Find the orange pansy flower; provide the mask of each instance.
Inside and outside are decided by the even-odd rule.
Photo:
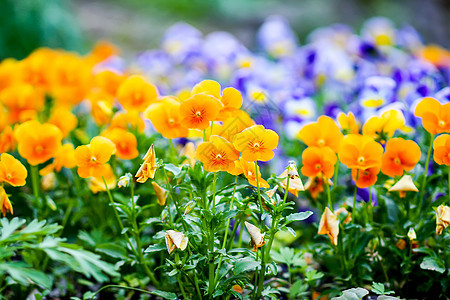
[[[16,59],[12,58],[5,58],[7,59],[3,59],[0,63],[0,91],[7,87],[11,85],[19,79],[20,71],[19,66],[20,64]]]
[[[210,137],[209,142],[204,142],[200,144],[197,148],[196,153],[196,158],[204,164],[204,169],[209,172],[224,171],[229,171],[235,168],[234,161],[239,160],[239,152],[235,149],[231,143],[222,137],[214,135]]]
[[[450,166],[450,135],[448,134],[442,134],[435,139],[433,143],[433,148],[434,152],[433,157],[436,163],[440,165],[443,165]]]
[[[380,166],[377,166],[373,167],[367,168],[363,170],[359,169],[352,169],[352,177],[355,182],[356,186],[360,188],[365,188],[371,186],[375,184],[377,180],[377,176],[380,171]]]
[[[120,103],[127,110],[131,110],[142,111],[146,109],[151,103],[155,102],[158,96],[158,92],[155,86],[146,81],[144,77],[136,75],[134,75],[127,78],[119,87],[117,91],[117,98]]]
[[[48,123],[56,125],[61,131],[63,135],[63,137],[67,137],[70,132],[75,128],[76,128],[78,121],[75,115],[70,112],[67,108],[59,107],[61,108],[56,108],[52,113],[48,121]]]
[[[18,148],[19,154],[27,160],[30,165],[37,165],[45,162],[56,155],[61,146],[62,134],[59,128],[52,124],[46,123],[42,124],[35,120],[31,120],[22,124],[15,129],[15,137],[18,143]]]
[[[76,164],[78,167],[78,172],[79,176],[83,178],[96,177],[102,178],[100,177],[107,175],[109,165],[106,164],[110,159],[116,150],[113,142],[106,138],[101,136],[96,136],[91,140],[90,144],[86,145],[78,146],[75,150],[75,154]]]
[[[39,48],[31,53],[29,56],[20,62],[20,70],[21,80],[26,83],[28,83],[42,90],[49,91],[50,83],[50,74],[47,70],[51,69],[54,62],[56,58],[62,52],[46,48]]]
[[[166,138],[171,139],[188,136],[188,129],[181,124],[180,111],[180,102],[175,99],[177,98],[169,97],[164,97],[162,101],[153,104],[148,107],[144,113],[144,117],[150,119],[150,120],[157,131],[162,134]]]
[[[7,153],[2,153],[0,157],[0,182],[6,182],[13,186],[22,186],[26,184],[27,172],[26,168],[22,164],[19,160],[15,159],[13,156]]]
[[[188,128],[197,129],[201,130],[205,129],[209,126],[209,122],[215,120],[219,112],[224,106],[214,97],[209,95],[203,94],[196,94],[188,99],[181,103],[180,107],[180,111],[181,121],[182,125]]]
[[[154,178],[157,167],[156,162],[156,156],[155,152],[154,147],[152,144],[151,146],[147,152],[144,157],[144,161],[141,165],[135,176],[137,178],[136,181],[140,183],[144,183],[146,182],[148,178]]]
[[[359,127],[355,117],[353,113],[349,112],[346,116],[346,114],[342,112],[340,112],[337,117],[337,120],[343,131],[347,134],[358,134],[359,132]]]
[[[228,172],[233,175],[237,175],[242,174],[246,177],[249,183],[257,188],[257,184],[259,182],[259,187],[269,188],[270,186],[261,176],[259,165],[256,169],[254,162],[250,162],[246,161],[241,158],[239,160],[235,161],[235,168],[229,171]],[[257,181],[257,175],[258,177],[258,182]]]
[[[234,114],[223,122],[224,125],[214,124],[212,130],[213,134],[219,135],[223,137],[229,141],[232,142],[235,135],[241,132],[245,129],[256,124],[245,111],[237,110]]]
[[[127,130],[136,130],[140,132],[142,132],[143,131],[145,127],[145,123],[143,119],[142,119],[137,111],[130,111],[126,112],[120,111],[122,112],[118,112],[112,117],[110,128],[121,128]]]
[[[422,118],[422,122],[423,126],[428,132],[432,134],[445,133],[450,133],[450,102],[443,105],[437,100],[433,98],[429,97],[424,97],[418,104],[416,108],[414,113],[416,117]]]
[[[393,138],[388,141],[386,145],[385,152],[382,157],[381,172],[391,177],[403,175],[403,172],[412,170],[417,163],[418,163],[420,159],[421,153],[419,146],[413,141],[409,140],[405,140],[402,138]]]
[[[373,167],[381,165],[381,160],[383,152],[382,146],[371,138],[367,136],[352,134],[345,136],[341,144],[340,149],[338,155],[341,162],[349,168],[354,169],[358,169],[362,170]]]
[[[12,128],[10,126],[6,126],[2,131],[0,134],[0,153],[7,152],[8,152],[14,149],[17,143],[14,136],[14,132]]]
[[[5,216],[8,211],[12,214],[13,214],[13,208],[11,203],[7,195],[5,190],[4,190],[3,186],[0,186],[0,211],[1,211],[3,216]]]
[[[277,133],[269,129],[265,129],[263,125],[254,125],[250,127],[245,129],[240,133],[235,135],[233,139],[233,144],[238,151],[242,152],[242,156],[243,160],[250,161],[267,161],[271,160],[275,156],[273,151],[278,145],[279,137]]]
[[[106,131],[103,135],[114,143],[116,148],[116,156],[121,159],[133,159],[139,155],[137,148],[137,140],[135,136],[131,133],[123,129],[119,128],[114,128]]]
[[[336,154],[328,147],[319,148],[317,147],[309,147],[303,151],[302,156],[302,160],[303,166],[301,169],[302,174],[309,177],[315,177],[321,175],[327,178],[331,178],[334,173],[334,167],[337,161]]]
[[[44,176],[54,171],[60,172],[63,167],[68,168],[74,168],[77,164],[75,157],[75,150],[73,144],[69,143],[64,144],[56,154],[52,163],[48,164],[47,166],[40,170],[40,175]]]
[[[0,102],[2,102],[9,111],[9,122],[14,123],[28,120],[36,115],[36,113],[42,109],[44,104],[44,96],[42,92],[32,86],[28,84],[20,83],[8,87],[1,91],[0,96]]]
[[[104,40],[99,40],[94,46],[90,53],[89,53],[86,58],[88,62],[92,64],[96,64],[103,61],[113,55],[117,55],[121,52],[120,51],[115,45],[109,42]]]
[[[309,191],[309,192],[311,196],[314,200],[317,199],[318,195],[324,191],[324,180],[323,176],[319,176],[315,177],[309,177],[309,178],[305,185],[305,190]],[[329,179],[325,179],[328,180],[328,183],[331,187],[334,183]]]
[[[105,70],[96,74],[94,78],[94,84],[96,89],[100,89],[103,92],[113,97],[115,97],[116,94],[119,87],[126,77],[124,75],[120,74],[114,72],[109,70]]]
[[[438,67],[442,67],[446,68],[450,67],[450,52],[447,50],[437,45],[428,45],[421,48],[418,52],[418,56],[424,60],[428,61],[429,62]]]
[[[297,136],[300,139],[308,146],[323,147],[330,147],[334,152],[338,152],[339,148],[343,135],[333,119],[327,116],[320,116],[317,122],[309,124],[303,127],[299,132]]]

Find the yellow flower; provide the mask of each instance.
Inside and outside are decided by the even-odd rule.
[[[450,224],[450,207],[442,205],[441,205],[437,208],[436,213],[436,233],[437,235],[441,235],[444,228],[447,228]]]
[[[252,251],[255,252],[258,250],[256,249],[261,247],[265,244],[264,235],[265,234],[261,234],[261,232],[259,228],[250,223],[245,221],[245,225],[250,235],[251,239],[250,245],[254,247],[253,248]]]
[[[0,210],[2,213],[4,217],[8,211],[12,214],[13,214],[13,208],[11,203],[3,187],[4,186],[0,186]]]
[[[180,249],[181,251],[185,250],[188,244],[188,239],[183,233],[172,230],[167,230],[166,233],[165,239],[168,252],[170,254],[176,249]]]
[[[338,240],[339,228],[339,223],[336,216],[334,215],[328,207],[326,207],[324,212],[322,215],[319,226],[318,234],[323,235],[323,234],[327,234],[331,241],[333,245],[337,245]]]

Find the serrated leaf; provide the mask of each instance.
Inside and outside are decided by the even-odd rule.
[[[445,269],[445,265],[434,257],[426,257],[422,262],[420,265],[420,266],[422,269],[435,271],[440,273],[444,273]]]
[[[235,266],[233,271],[235,275],[237,275],[247,271],[252,271],[256,269],[256,268],[260,266],[260,262],[258,261],[251,260],[248,258],[238,260],[235,264]]]
[[[5,240],[15,231],[21,226],[25,223],[25,220],[15,217],[10,222],[7,218],[3,218],[0,220],[1,226],[2,224],[1,235],[0,240]]]
[[[8,262],[0,264],[0,270],[4,271],[12,278],[16,281],[23,285],[27,286],[31,283],[38,285],[45,289],[51,289],[53,283],[50,277],[40,271],[33,269],[29,268],[25,263],[21,262]]]

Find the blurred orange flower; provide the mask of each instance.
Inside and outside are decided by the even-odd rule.
[[[114,128],[110,129],[101,134],[110,140],[115,144],[116,149],[116,153],[115,153],[118,158],[127,160],[128,159],[133,159],[139,155],[137,148],[137,140],[135,136],[131,133],[121,128]]]
[[[219,112],[223,107],[223,105],[217,99],[212,96],[204,94],[196,94],[188,99],[181,103],[180,107],[181,123],[184,127],[203,130],[209,126],[209,122],[215,120]]]
[[[26,168],[22,164],[19,160],[15,159],[13,156],[7,153],[2,153],[0,157],[0,182],[6,182],[13,186],[22,186],[26,184],[27,172]]]
[[[180,102],[175,99],[177,98],[168,97],[164,97],[162,101],[153,104],[148,107],[144,113],[144,117],[150,119],[150,120],[157,131],[162,134],[166,138],[171,139],[188,136],[188,129],[181,124],[180,111]]]
[[[337,120],[342,129],[342,131],[346,134],[358,134],[359,132],[359,127],[354,115],[351,111],[346,115],[345,113],[341,112],[337,115]]]
[[[20,155],[27,160],[30,165],[37,165],[45,162],[56,155],[61,146],[62,134],[59,128],[52,124],[46,123],[42,124],[35,120],[30,120],[16,127],[15,132],[15,137],[18,143],[18,150]]]
[[[356,186],[359,188],[365,188],[374,185],[378,179],[377,176],[380,171],[380,167],[378,166],[374,166],[376,167],[370,167],[363,170],[359,169],[352,169],[352,177],[355,182]]]
[[[371,138],[367,136],[352,134],[345,136],[341,144],[340,149],[338,154],[340,161],[350,169],[358,169],[362,170],[373,167],[381,165],[381,160],[383,152],[382,146]]]
[[[96,136],[91,140],[90,144],[86,145],[78,146],[75,150],[75,154],[76,164],[78,167],[78,172],[79,176],[83,178],[96,177],[100,178],[106,176],[109,170],[109,166],[107,163],[116,150],[113,142],[106,138],[101,136]]]
[[[447,50],[437,45],[428,45],[421,48],[418,52],[418,56],[424,60],[428,61],[434,65],[438,67],[442,67],[446,68],[450,67],[450,52]]]
[[[265,129],[263,125],[254,125],[245,129],[240,133],[235,135],[233,139],[233,144],[238,151],[242,152],[242,156],[243,160],[250,161],[267,161],[271,160],[274,156],[273,150],[277,148],[279,139],[278,134],[272,130],[268,129]]]
[[[56,125],[61,131],[63,135],[63,137],[67,137],[70,132],[75,128],[76,128],[78,121],[75,115],[70,112],[67,108],[60,107],[55,109],[54,110],[51,115],[48,121],[48,123]]]
[[[42,92],[32,86],[28,84],[21,83],[10,86],[6,88],[0,92],[0,102],[2,102],[8,110],[9,114],[8,115],[10,125],[13,123],[26,121],[35,117],[39,111],[43,108],[44,102],[44,96]]]
[[[145,123],[137,111],[130,111],[126,112],[122,111],[121,112],[117,112],[112,118],[110,128],[121,128],[127,130],[136,130],[140,132],[142,132],[143,131],[145,127]]]
[[[204,142],[200,144],[197,148],[196,152],[196,156],[199,161],[203,162],[205,170],[209,172],[224,171],[228,171],[233,170],[235,166],[234,162],[239,159],[239,152],[235,149],[231,143],[222,137],[214,135],[210,137],[209,142]]]
[[[19,63],[20,71],[19,69],[21,80],[24,82],[32,85],[36,87],[41,90],[48,92],[50,85],[50,73],[48,72],[52,67],[56,58],[62,52],[46,48],[39,48],[34,51],[27,57]]]
[[[250,184],[256,187],[259,181],[259,185],[260,187],[269,188],[270,186],[261,176],[259,165],[256,169],[255,163],[246,161],[241,158],[239,160],[235,161],[235,168],[231,170],[228,171],[230,174],[235,175],[243,174],[247,179]],[[258,175],[258,181],[257,183],[257,177]]]
[[[2,213],[3,216],[5,216],[8,211],[12,214],[13,214],[13,208],[11,203],[6,192],[3,187],[4,186],[0,186],[0,209]]]
[[[69,143],[64,144],[56,154],[52,163],[48,164],[47,166],[40,170],[40,175],[44,176],[54,171],[60,172],[63,167],[68,168],[74,168],[77,164],[75,157],[75,150],[73,144]]]
[[[306,182],[304,187],[310,194],[313,199],[317,199],[318,195],[324,191],[324,178],[320,175],[316,177],[309,177],[307,182]],[[330,179],[326,179],[328,180],[328,184],[332,187],[333,183]]]
[[[343,135],[333,119],[327,116],[320,116],[317,122],[309,124],[303,127],[299,132],[297,136],[300,139],[309,147],[313,146],[318,147],[328,147],[332,149],[335,153],[338,152],[339,148]]]
[[[433,148],[434,152],[433,157],[436,163],[440,165],[443,165],[450,166],[450,135],[448,134],[442,134],[435,139],[433,143]]]
[[[117,91],[117,98],[121,105],[127,110],[143,111],[151,104],[156,101],[158,96],[158,92],[155,86],[146,81],[144,77],[136,75],[134,75],[127,78],[119,87]]]
[[[8,152],[14,149],[17,143],[14,136],[14,132],[13,129],[9,126],[7,126],[1,131],[0,136],[0,153],[7,152]]]
[[[105,93],[113,97],[115,97],[118,89],[119,87],[125,79],[126,78],[124,75],[116,73],[112,71],[108,70],[104,70],[94,75],[94,89],[99,89],[100,91]]]
[[[109,164],[105,164],[105,170],[102,176],[100,177],[90,177],[89,180],[89,187],[91,191],[95,194],[102,191],[107,191],[106,187],[107,186],[110,190],[115,188],[116,184],[116,177],[110,165]],[[106,182],[106,186],[105,185],[105,181]]]
[[[324,147],[320,148],[312,146],[314,147],[309,147],[303,151],[302,156],[302,160],[303,166],[301,169],[302,174],[309,177],[315,177],[321,175],[327,178],[333,177],[334,171],[334,167],[337,161],[336,154],[328,147]]]
[[[11,58],[5,58],[7,59],[3,59],[0,63],[0,91],[7,87],[12,85],[19,80],[20,70],[19,65],[20,67],[20,62],[15,59]]]
[[[381,172],[391,177],[403,175],[403,172],[412,170],[419,161],[421,155],[421,151],[418,145],[413,141],[409,140],[405,140],[402,138],[393,138],[388,141],[385,148],[385,152],[382,157]]]
[[[318,233],[320,235],[327,234],[331,241],[333,245],[337,245],[338,240],[339,228],[339,223],[336,216],[334,215],[328,207],[326,207],[324,213],[322,214],[319,226]]]
[[[431,97],[424,97],[418,104],[416,108],[414,113],[416,117],[422,118],[422,122],[423,126],[428,132],[432,134],[445,133],[450,133],[450,102],[443,105],[437,100]]]
[[[237,110],[232,116],[226,119],[223,123],[223,125],[215,124],[212,129],[213,134],[222,136],[229,141],[232,142],[235,135],[241,132],[245,129],[256,124],[245,111]]]
[[[148,178],[154,178],[157,167],[156,162],[156,156],[155,152],[154,147],[152,144],[151,146],[148,150],[143,159],[145,161],[141,165],[135,176],[137,178],[136,181],[140,183],[144,183],[146,182]]]

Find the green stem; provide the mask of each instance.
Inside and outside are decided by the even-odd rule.
[[[331,197],[331,195],[329,185],[328,178],[324,177],[323,176],[323,181],[324,179],[325,183],[327,191],[328,204],[331,211],[332,212],[334,211],[333,208]]]
[[[263,208],[262,201],[260,193],[259,177],[258,170],[258,166],[257,161],[254,162],[255,166],[255,170],[257,186],[257,190],[258,202],[260,207],[260,211],[261,217],[260,215],[261,230],[263,230],[263,222],[262,218],[263,212]]]
[[[39,192],[39,178],[38,167],[37,165],[35,166],[31,166],[31,173],[32,185],[33,193],[35,201],[35,204],[41,208],[41,209],[44,208],[44,201],[43,199],[41,203]]]
[[[215,228],[214,220],[212,220],[211,219],[210,230],[209,252],[209,284],[208,293],[211,299],[215,288],[215,278],[214,271],[215,273],[214,256],[214,238]],[[215,202],[216,188],[217,172],[214,172],[213,187],[213,192],[211,201],[212,205],[212,209],[213,219],[214,219],[215,215]]]
[[[423,198],[425,190],[427,177],[429,163],[430,161],[432,149],[433,144],[434,136],[433,134],[430,134],[431,138],[430,143],[427,154],[427,156],[425,164],[424,174],[421,186],[420,185],[420,190],[418,198],[418,206],[417,208],[418,216],[420,216],[421,210],[423,203]]]
[[[339,159],[338,159],[335,166],[334,179],[334,185],[333,189],[337,187],[338,174],[339,170]]]
[[[101,288],[92,295],[91,300],[93,300],[97,294],[98,294],[103,290],[110,288],[119,288],[129,290],[138,291],[146,294],[150,294],[155,295],[154,292],[149,291],[137,288],[130,287],[118,285],[107,285]]]
[[[287,199],[287,194],[288,196],[289,190],[290,177],[288,174],[287,178],[285,191],[283,199],[282,206],[284,205]]]
[[[133,245],[130,240],[128,234],[124,232],[125,237],[130,247],[139,259],[145,271],[151,280],[155,287],[159,286],[158,282],[148,267],[143,258],[140,238],[139,235],[139,230],[137,229],[136,220],[134,216],[135,207],[134,198],[132,199],[133,207],[133,227],[135,231],[135,236],[138,249],[134,249]],[[114,205],[114,201],[111,193],[106,182],[105,178],[102,176],[103,181],[108,195],[109,200],[117,220],[119,225],[122,233],[124,231],[124,227]]]
[[[373,215],[372,206],[373,208],[372,201],[372,195],[371,186],[368,187],[369,195],[368,212],[368,218],[370,223],[373,223]]]
[[[179,287],[183,296],[183,299],[188,299],[185,292],[183,287],[183,283],[181,277],[182,276],[178,273],[176,277],[177,277],[177,282],[178,280]],[[177,252],[175,252],[175,261],[178,266],[180,262],[179,256]]]
[[[264,249],[261,249],[261,267],[260,272],[258,278],[257,290],[256,295],[256,299],[260,298],[262,293],[263,285],[265,274],[265,262]],[[260,192],[258,168],[257,161],[255,161],[255,170],[257,185],[257,191],[260,207],[260,211],[261,215],[260,220],[261,226],[261,230],[264,230],[263,217],[262,219],[263,211],[262,201],[261,197]],[[288,181],[287,183],[286,190],[284,198],[284,202],[287,197]],[[256,286],[256,281],[255,284]]]
[[[354,192],[353,203],[353,207],[352,211],[353,217],[352,217],[354,224],[356,220],[356,205],[357,189],[356,183],[355,181]],[[357,171],[357,174],[356,178],[358,178],[359,174],[359,168]]]
[[[225,233],[223,243],[221,249],[224,249],[226,245],[228,234],[231,217],[227,221],[225,229]],[[230,210],[234,209],[233,208],[234,197],[236,189],[238,177],[236,175],[235,181],[235,185],[233,189],[232,198],[230,204]],[[217,283],[219,272],[223,258],[221,255],[217,269],[218,270],[215,277],[214,282]]]

